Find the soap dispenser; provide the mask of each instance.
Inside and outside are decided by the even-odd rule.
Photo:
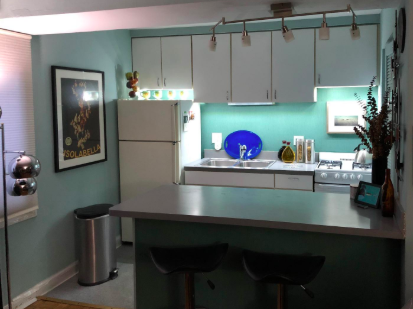
[[[290,142],[287,142],[287,145],[282,154],[282,161],[285,163],[293,163],[295,160],[295,153],[291,147],[290,146]]]

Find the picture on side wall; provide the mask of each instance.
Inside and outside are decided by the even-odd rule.
[[[54,124],[54,141],[55,163],[55,172],[59,172],[92,164],[107,161],[106,144],[105,107],[104,100],[104,72],[81,69],[52,66],[52,81]]]
[[[362,116],[364,112],[360,105],[355,101],[334,101],[330,102],[327,102],[327,134],[355,134],[354,127],[359,124],[365,127],[365,121]]]

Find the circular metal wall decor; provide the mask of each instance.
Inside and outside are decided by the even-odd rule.
[[[398,46],[400,50],[401,53],[403,53],[405,48],[406,32],[406,17],[405,8],[401,8],[399,11],[398,17],[398,21],[397,26],[398,24],[397,34],[397,38]]]

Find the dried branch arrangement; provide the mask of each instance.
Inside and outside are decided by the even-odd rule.
[[[359,136],[362,142],[367,148],[369,152],[373,154],[374,159],[381,157],[388,157],[393,144],[393,140],[391,136],[392,132],[392,124],[390,119],[391,111],[388,99],[388,91],[386,95],[380,111],[378,109],[376,100],[372,93],[373,87],[376,77],[374,77],[370,84],[367,95],[367,102],[361,99],[361,98],[356,92],[354,95],[364,111],[363,119],[364,118],[366,122],[366,127],[358,125],[354,128],[355,133]]]

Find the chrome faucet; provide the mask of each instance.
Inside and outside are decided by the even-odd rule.
[[[239,144],[240,150],[240,161],[243,161],[244,160],[244,156],[247,150],[247,149],[246,145],[243,145]]]

